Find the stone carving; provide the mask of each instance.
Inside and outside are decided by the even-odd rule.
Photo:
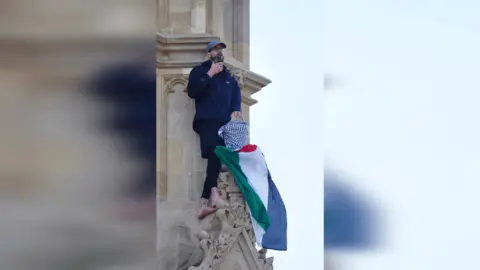
[[[223,270],[218,268],[229,252],[233,252],[236,244],[242,232],[246,231],[251,245],[252,252],[258,255],[255,264],[261,267],[254,270],[273,270],[273,258],[265,258],[266,250],[262,249],[258,254],[255,248],[255,238],[252,227],[251,221],[244,198],[230,174],[222,174],[219,178],[219,188],[221,192],[221,197],[229,203],[226,207],[218,210],[215,215],[206,221],[207,225],[202,226],[204,229],[197,234],[200,241],[200,246],[204,253],[204,257],[201,263],[197,266],[191,266],[187,270]]]
[[[188,75],[176,75],[178,76],[166,77],[165,75],[165,92],[168,93],[172,91],[173,91],[173,87],[178,84],[182,84],[182,85],[185,89],[185,91],[188,84]]]
[[[157,238],[161,247],[157,252],[158,269],[186,270],[189,266],[199,264],[203,258],[203,253],[201,249],[194,233],[198,228],[194,213],[182,213],[179,211],[176,213],[166,213],[168,209],[161,209],[162,213],[161,218],[163,219],[158,221],[157,229],[162,231]]]
[[[205,256],[200,266],[187,268],[190,270],[199,270],[216,269],[221,262],[225,257],[231,247],[235,244],[235,240],[239,237],[241,230],[245,225],[248,220],[248,215],[245,209],[245,203],[231,193],[227,192],[227,190],[230,185],[228,178],[223,173],[219,179],[219,188],[221,191],[221,196],[230,204],[225,208],[219,209],[214,216],[213,220],[209,221],[210,225],[206,229],[199,233],[200,244]]]
[[[231,69],[231,74],[237,81],[241,89],[243,89],[245,85],[245,71],[244,71],[240,69],[236,68],[232,70]]]
[[[273,270],[273,264],[274,258],[272,257],[267,258],[266,255],[267,251],[266,249],[262,249],[258,251],[259,256],[259,260],[263,267],[262,270]]]

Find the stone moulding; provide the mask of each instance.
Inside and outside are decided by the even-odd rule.
[[[157,32],[157,48],[161,53],[157,59],[157,66],[159,69],[176,68],[192,68],[199,63],[204,60],[205,50],[207,43],[213,39],[217,39],[219,38],[211,35],[201,34],[177,35],[164,35]],[[227,57],[226,62],[226,66],[231,70],[233,75],[238,79],[242,89],[247,89],[250,94],[255,94],[263,88],[271,83],[269,79],[249,70],[244,69],[238,61]],[[170,56],[171,53],[191,53],[194,52],[198,53],[199,58],[193,61],[190,57],[188,60],[182,59],[172,59]]]
[[[266,86],[272,82],[268,79],[251,71],[245,70],[241,68],[235,66],[227,62],[226,65],[231,71],[231,73],[237,80],[242,91],[242,101],[246,104],[250,106],[256,104],[258,101],[251,97],[251,95],[256,93]]]
[[[159,151],[160,157],[167,157],[167,127],[166,127],[168,119],[168,95],[174,91],[174,87],[180,84],[185,90],[188,83],[188,75],[182,74],[162,74],[156,78],[162,80],[161,84],[162,85],[162,91],[157,94],[161,95],[160,97],[160,102],[157,106],[157,110],[159,111],[159,115],[157,114],[160,120],[157,127],[157,135],[159,138]],[[160,158],[159,167],[158,165],[159,175],[159,179],[157,179],[157,194],[161,201],[166,200],[168,191],[167,182],[167,166],[165,158]]]
[[[176,35],[166,35],[157,33],[156,44],[157,55],[159,58],[157,61],[159,68],[174,68],[170,65],[177,63],[176,67],[186,68],[191,67],[202,60],[205,54],[205,49],[208,42],[214,39],[219,39],[213,36],[202,34]],[[185,58],[184,55],[189,55],[190,57]]]
[[[204,50],[207,43],[213,39],[220,39],[217,37],[212,35],[206,34],[187,34],[189,35],[184,34],[166,35],[161,33],[157,33],[156,38],[157,43],[163,48],[167,50],[170,50],[186,48],[191,48],[195,47],[201,50]]]
[[[241,243],[243,256],[248,262],[249,270],[273,270],[273,258],[266,258],[266,250],[264,249],[257,251],[255,247],[255,237],[245,201],[243,196],[230,174],[222,174],[219,179],[219,187],[222,198],[228,202],[227,206],[217,211],[213,218],[207,220],[207,225],[202,226],[204,229],[197,234],[200,241],[200,245],[203,251],[204,255],[202,262],[196,266],[190,266],[187,270],[227,270],[222,267],[222,264],[232,250],[234,246]]]
[[[188,74],[161,74],[157,76],[157,80],[161,80],[159,85],[161,86],[162,91],[158,93],[160,96],[158,105],[159,115],[158,113],[159,124],[157,128],[157,133],[160,139],[159,144],[159,153],[161,157],[166,157],[167,153],[166,145],[167,131],[166,127],[168,115],[168,96],[178,84],[182,85],[183,91],[187,91],[188,79]],[[231,71],[232,75],[236,78],[242,90],[242,102],[250,106],[258,102],[250,96],[257,92],[266,85],[270,83],[268,79],[249,71],[238,68],[227,63],[227,65]],[[162,200],[166,199],[167,193],[166,165],[164,160],[160,157],[159,171],[159,178],[157,182],[158,188],[158,194]]]
[[[258,101],[251,97],[251,95],[257,93],[264,87],[271,83],[270,80],[253,72],[242,69],[238,67],[232,65],[227,62],[226,65],[231,71],[231,73],[237,80],[242,91],[242,102],[250,106],[256,104]],[[160,68],[192,68],[200,62],[187,61],[189,62],[181,61],[164,61],[160,59],[157,59],[157,66]],[[185,80],[186,80],[185,87],[188,83],[188,74]]]

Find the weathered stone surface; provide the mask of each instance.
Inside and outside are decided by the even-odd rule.
[[[168,202],[160,203],[157,209],[157,233],[158,259],[159,269],[186,269],[187,266],[198,264],[201,260],[203,255],[199,245],[198,239],[196,235],[201,229],[200,224],[195,214],[197,204],[186,201],[184,203],[178,202]]]
[[[223,199],[227,201],[228,205],[224,208],[218,210],[215,215],[208,220],[203,222],[203,233],[199,235],[200,241],[200,245],[204,253],[203,259],[200,265],[188,268],[188,270],[229,270],[235,267],[239,270],[269,270],[273,268],[271,259],[266,259],[257,252],[250,218],[248,214],[245,201],[240,191],[236,186],[232,177],[227,173],[220,176],[219,186]]]
[[[249,70],[249,52],[248,48],[249,32],[249,1],[183,0],[159,0],[159,13],[157,41],[157,116],[158,152],[157,160],[159,201],[157,209],[157,233],[158,269],[167,270],[273,270],[273,258],[265,258],[265,250],[257,251],[250,219],[243,196],[228,173],[222,174],[219,180],[221,195],[228,205],[200,222],[195,216],[205,175],[205,162],[200,156],[197,135],[191,130],[191,123],[194,113],[194,104],[185,93],[191,68],[205,59],[205,46],[212,39],[221,39],[228,44],[225,63],[237,80],[242,90],[242,110],[245,120],[249,121],[249,107],[257,102],[251,96],[271,81]]]

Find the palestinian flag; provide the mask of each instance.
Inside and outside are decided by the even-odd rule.
[[[244,196],[248,206],[252,221],[252,223],[258,245],[265,249],[280,250],[287,250],[287,220],[286,209],[280,194],[272,179],[263,154],[258,146],[249,144],[237,151],[233,151],[226,147],[220,146],[216,147],[215,152],[223,164],[227,166]]]

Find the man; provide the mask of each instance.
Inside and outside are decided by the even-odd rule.
[[[215,40],[209,43],[206,49],[208,60],[193,68],[189,76],[189,82],[187,88],[188,96],[195,100],[196,113],[193,120],[193,128],[200,138],[200,145],[202,158],[207,159],[208,163],[206,170],[206,177],[201,198],[198,216],[201,219],[215,212],[217,207],[222,203],[217,186],[217,182],[219,174],[222,169],[222,164],[214,152],[215,146],[224,146],[224,141],[219,137],[218,133],[219,129],[233,118],[241,118],[241,92],[237,81],[230,73],[223,63],[224,56],[223,51],[226,47],[225,43]]]

